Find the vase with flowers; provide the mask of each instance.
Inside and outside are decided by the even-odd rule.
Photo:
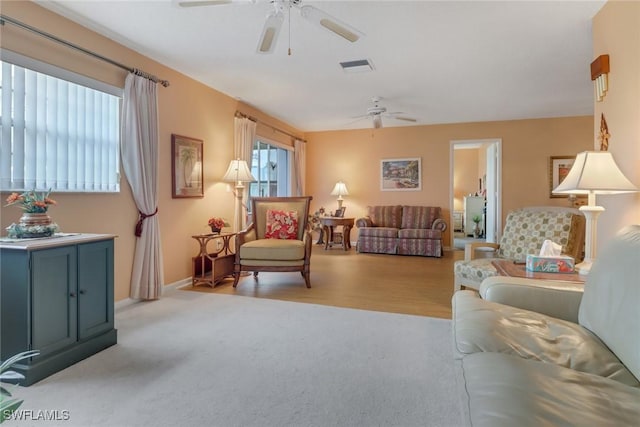
[[[58,230],[58,226],[53,222],[48,214],[49,207],[57,204],[56,201],[50,198],[50,190],[45,192],[38,192],[31,190],[19,194],[14,192],[6,198],[7,206],[17,206],[23,210],[23,214],[18,224],[11,224],[7,229],[10,238],[29,238],[48,237],[54,234]]]
[[[218,217],[211,217],[208,221],[208,225],[211,229],[212,233],[216,234],[221,232],[222,227],[227,227],[230,225],[225,219]]]

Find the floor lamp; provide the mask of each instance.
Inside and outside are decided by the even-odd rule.
[[[629,181],[619,169],[610,152],[604,151],[586,151],[578,154],[572,167],[566,177],[552,192],[558,194],[567,194],[588,195],[588,204],[579,208],[583,213],[586,219],[585,256],[583,262],[575,266],[578,272],[584,275],[588,274],[596,257],[597,220],[599,215],[606,209],[596,205],[596,194],[614,194],[634,192],[638,191],[637,187]]]
[[[236,203],[235,210],[234,231],[237,232],[242,229],[243,201],[244,191],[245,187],[244,183],[256,181],[256,180],[251,173],[246,161],[238,159],[231,161],[227,170],[223,178],[223,182],[235,183],[235,191]]]

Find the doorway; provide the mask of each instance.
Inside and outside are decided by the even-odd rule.
[[[461,234],[465,237],[472,238],[471,232],[476,228],[474,223],[470,222],[480,214],[479,238],[492,243],[498,242],[502,231],[501,196],[501,139],[480,139],[476,140],[452,140],[450,146],[450,210],[451,214],[450,223],[452,227],[450,247],[455,248],[454,237]],[[467,208],[465,213],[465,200],[467,204]],[[462,152],[458,150],[471,150]]]

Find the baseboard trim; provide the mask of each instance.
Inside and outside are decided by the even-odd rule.
[[[171,292],[184,287],[191,286],[192,282],[192,278],[188,277],[164,286],[162,291],[164,295]],[[125,298],[114,303],[114,309],[116,312],[124,308],[142,301],[141,299]]]

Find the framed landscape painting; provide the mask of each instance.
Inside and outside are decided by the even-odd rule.
[[[403,158],[401,159],[385,159],[381,160],[381,178],[380,183],[381,187],[381,191],[420,191],[422,178],[421,171],[421,158]]]
[[[172,134],[172,198],[195,198],[204,196],[203,187],[203,141],[183,136]]]

